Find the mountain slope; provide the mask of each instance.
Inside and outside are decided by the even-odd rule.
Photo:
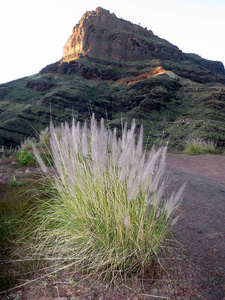
[[[94,11],[85,13],[78,24],[74,28],[63,50],[63,56],[60,61],[45,67],[38,74],[0,85],[0,144],[8,146],[16,146],[26,137],[37,134],[49,124],[50,120],[57,124],[65,121],[69,121],[74,117],[79,120],[89,119],[93,111],[97,118],[105,117],[108,125],[121,127],[121,119],[131,122],[134,117],[137,124],[144,124],[146,140],[150,146],[153,142],[159,142],[170,139],[170,149],[182,149],[186,139],[193,135],[216,141],[221,148],[225,147],[225,115],[224,111],[225,101],[225,79],[223,63],[205,60],[194,54],[186,54],[170,43],[156,36],[150,31],[132,23],[120,19],[102,8],[98,8]]]

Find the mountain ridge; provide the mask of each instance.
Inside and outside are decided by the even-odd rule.
[[[95,112],[97,118],[105,117],[109,126],[121,126],[121,114],[124,120],[130,122],[135,117],[137,125],[143,124],[146,129],[145,138],[148,144],[165,142],[170,138],[170,148],[174,150],[183,150],[187,138],[196,136],[216,142],[221,149],[225,146],[225,125],[223,121],[225,117],[225,78],[223,63],[206,60],[195,54],[187,54],[167,41],[158,37],[150,30],[118,18],[105,9],[99,7],[94,11],[86,12],[78,23],[73,29],[72,33],[64,47],[62,59],[43,68],[38,74],[0,85],[0,145],[16,146],[25,138],[31,135],[35,135],[47,126],[51,120],[56,124],[66,121],[70,121],[73,117],[81,121],[90,118],[91,112]],[[185,120],[181,124],[178,120]]]
[[[111,14],[108,10],[99,7],[94,11],[86,12],[78,23],[73,29],[72,33],[64,47],[62,61],[67,61],[71,59],[76,58],[81,54],[87,53],[91,56],[99,56],[108,59],[115,59],[121,61],[137,61],[149,59],[168,59],[176,61],[185,60],[191,60],[205,67],[207,67],[212,71],[220,73],[224,75],[225,73],[223,64],[220,62],[206,60],[195,54],[185,54],[176,46],[175,46],[166,40],[158,37],[152,31],[135,24],[133,24],[129,21],[118,19],[115,14]]]

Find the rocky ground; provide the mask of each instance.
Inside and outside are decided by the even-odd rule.
[[[0,299],[18,299],[22,300],[57,299],[96,299],[100,300],[107,299],[117,300],[122,299],[195,299],[220,300],[225,299],[224,271],[225,267],[225,227],[224,223],[225,209],[225,155],[206,155],[192,156],[169,153],[167,157],[167,166],[166,175],[170,182],[169,191],[179,188],[183,182],[187,182],[186,191],[179,209],[181,216],[174,230],[174,235],[177,241],[175,248],[170,250],[162,259],[163,268],[158,268],[153,279],[146,277],[141,280],[134,279],[126,285],[121,284],[110,290],[96,282],[76,280],[82,275],[77,274],[73,280],[69,277],[62,274],[45,277],[38,281],[29,282],[10,291],[5,295],[0,295]],[[0,163],[0,183],[8,183],[8,179],[14,176],[19,180],[23,180],[27,175],[35,170],[31,168],[23,169],[15,168],[9,160],[8,164]]]

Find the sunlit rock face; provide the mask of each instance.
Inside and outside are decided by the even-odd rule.
[[[78,24],[74,27],[72,33],[63,49],[63,60],[66,61],[73,59],[86,54],[93,56],[102,57],[108,59],[115,59],[121,61],[130,61],[150,59],[156,58],[161,59],[180,60],[185,58],[185,55],[175,46],[166,41],[155,36],[152,31],[130,22],[116,17],[115,14],[111,14],[108,10],[99,7],[94,11],[86,12],[82,17]]]

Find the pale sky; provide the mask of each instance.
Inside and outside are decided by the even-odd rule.
[[[44,67],[61,59],[63,48],[72,32],[73,27],[75,26],[86,11],[94,10],[100,6],[116,14],[116,16],[148,28],[156,35],[167,40],[180,48],[183,52],[190,53],[196,53],[204,58],[217,61],[222,61],[225,66],[225,0],[97,0],[1,0],[0,5],[0,63],[0,83],[2,83],[37,73]]]

